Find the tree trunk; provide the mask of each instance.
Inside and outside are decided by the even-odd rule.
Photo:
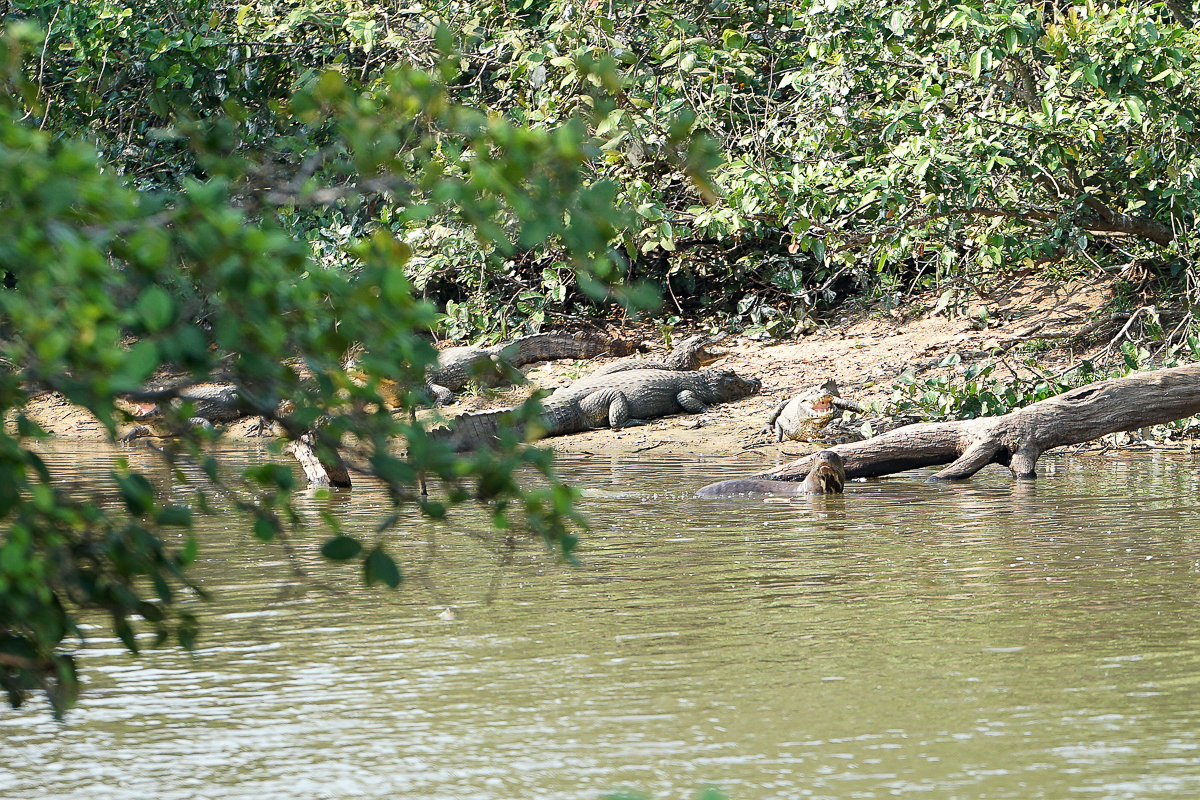
[[[1002,416],[960,421],[913,424],[864,441],[832,447],[845,461],[847,478],[879,476],[921,467],[950,464],[929,480],[959,480],[968,478],[991,462],[1008,466],[1016,479],[1035,479],[1035,464],[1042,453],[1054,447],[1088,441],[1110,433],[1174,421],[1200,413],[1200,363],[1187,366],[1148,372],[1086,385]],[[801,481],[806,477],[812,459],[811,455],[751,478],[756,480]],[[707,495],[721,495],[721,483],[701,490]]]

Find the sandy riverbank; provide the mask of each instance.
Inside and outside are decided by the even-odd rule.
[[[1102,312],[1113,296],[1112,282],[1083,281],[1059,286],[1028,278],[988,297],[976,299],[949,311],[937,308],[937,296],[911,297],[898,309],[845,312],[800,338],[782,340],[733,337],[721,345],[728,353],[716,364],[759,379],[764,383],[760,394],[713,408],[705,414],[673,416],[642,426],[615,431],[606,429],[546,440],[543,444],[559,452],[589,453],[732,454],[749,450],[761,451],[767,461],[802,455],[814,448],[801,443],[777,443],[761,433],[767,413],[781,401],[828,378],[837,379],[843,395],[864,402],[890,399],[897,376],[909,368],[923,378],[983,360],[1005,359],[1008,368],[1020,372],[1034,355],[1026,348],[1036,334],[1080,329]],[[44,428],[64,439],[104,439],[108,434],[98,420],[58,395],[46,394],[29,403],[25,413]],[[550,389],[564,385],[613,359],[597,359],[593,362],[549,362],[531,365],[525,372],[533,385]],[[1111,336],[1098,332],[1095,341],[1062,345],[1036,353],[1038,367],[1053,372],[1105,348]],[[468,395],[442,411],[446,415],[514,404],[529,393],[527,386],[481,395]],[[228,425],[225,436],[234,440],[253,435],[253,420]],[[957,352],[963,361],[956,367],[938,367],[943,358]],[[1049,340],[1069,344],[1067,338]],[[663,342],[651,343],[663,351]]]

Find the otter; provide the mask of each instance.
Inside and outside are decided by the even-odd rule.
[[[744,479],[726,481],[706,486],[697,492],[698,497],[715,497],[745,494],[800,495],[805,494],[836,494],[843,493],[846,479],[844,463],[841,457],[833,450],[824,450],[815,454],[812,466],[803,482]]]
[[[802,484],[802,493],[825,494],[843,493],[846,479],[844,463],[841,457],[835,452],[831,450],[823,450],[816,454],[812,468]]]

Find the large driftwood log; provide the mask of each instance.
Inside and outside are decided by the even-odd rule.
[[[1185,418],[1200,413],[1200,364],[1148,372],[1090,384],[1047,399],[1002,416],[960,421],[914,424],[868,440],[831,447],[844,459],[847,478],[874,477],[916,468],[949,464],[929,480],[964,480],[992,462],[1007,466],[1018,480],[1036,478],[1035,465],[1041,454],[1054,447],[1085,442],[1113,432],[1126,431]],[[814,456],[808,456],[747,480],[801,481],[806,477]],[[702,488],[701,493],[708,496],[737,493],[737,480]]]

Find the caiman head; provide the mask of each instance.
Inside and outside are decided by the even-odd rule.
[[[843,492],[846,478],[843,460],[836,452],[829,450],[823,450],[816,454],[810,471],[803,484],[806,492],[811,493],[831,494]]]
[[[738,375],[731,370],[723,368],[714,368],[705,371],[712,397],[709,402],[727,402],[743,398],[758,392],[761,387],[761,382],[755,378],[744,378]]]
[[[698,335],[690,337],[677,344],[665,360],[673,369],[688,370],[695,370],[710,365],[728,354],[725,350],[714,349],[714,346],[729,338],[729,334],[719,334],[714,336],[704,335]]]

